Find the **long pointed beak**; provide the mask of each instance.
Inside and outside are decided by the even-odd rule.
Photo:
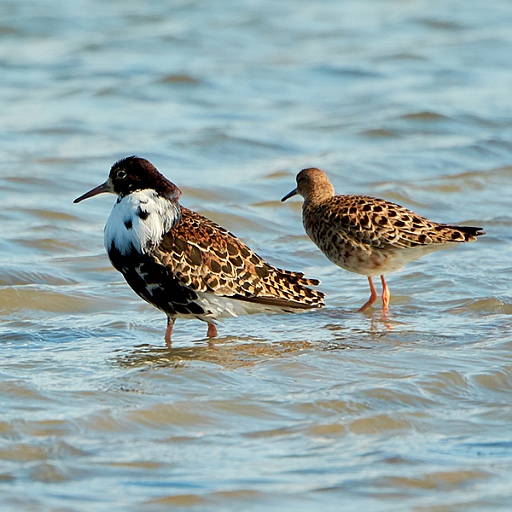
[[[283,202],[290,198],[291,197],[298,194],[298,193],[297,189],[294,189],[286,195],[281,199],[281,202]]]
[[[72,202],[74,203],[78,203],[86,199],[97,195],[102,193],[113,192],[113,190],[109,180],[106,181],[106,182],[96,187],[77,198]]]

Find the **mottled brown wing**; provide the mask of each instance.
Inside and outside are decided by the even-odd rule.
[[[182,219],[174,228],[165,235],[161,243],[154,251],[154,257],[170,268],[177,278],[185,285],[196,291],[210,292],[219,295],[233,297],[244,300],[280,306],[305,307],[318,307],[322,305],[323,293],[308,287],[320,283],[313,279],[306,279],[302,273],[282,270],[269,264],[228,231],[205,217],[182,206]]]
[[[452,226],[433,222],[399,205],[380,199],[364,196],[335,196],[328,202],[323,204],[324,219],[335,225],[341,237],[347,237],[352,243],[361,244],[362,247],[383,249],[406,248],[436,244],[444,244],[452,242],[463,242],[475,240],[477,236],[484,234],[480,228],[465,226]]]

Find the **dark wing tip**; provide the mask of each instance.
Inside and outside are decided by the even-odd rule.
[[[486,234],[481,227],[465,226],[459,226],[459,228],[458,229],[468,236],[470,238],[481,236]]]

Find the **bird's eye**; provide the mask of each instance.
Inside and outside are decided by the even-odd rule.
[[[126,178],[127,174],[124,170],[121,170],[117,171],[116,177],[119,179],[123,179]]]

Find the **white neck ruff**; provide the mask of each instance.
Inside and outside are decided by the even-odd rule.
[[[117,201],[112,210],[105,227],[104,234],[104,241],[107,253],[113,245],[124,256],[134,249],[143,254],[151,247],[160,243],[163,237],[179,220],[181,216],[181,210],[179,204],[159,196],[154,190],[148,189],[134,192]]]

